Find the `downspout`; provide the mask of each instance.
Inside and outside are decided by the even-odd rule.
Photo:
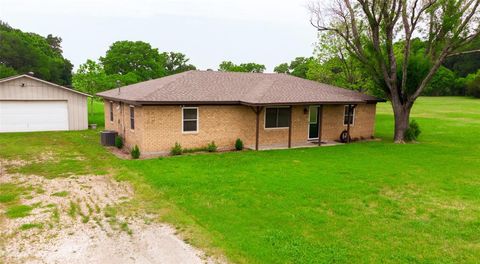
[[[123,134],[124,142],[126,142],[126,134],[124,117],[124,113],[125,103],[122,102],[121,105],[122,103],[121,107],[122,117],[122,126]]]

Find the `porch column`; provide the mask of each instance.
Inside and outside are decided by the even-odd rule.
[[[353,105],[349,104],[348,107],[348,111],[347,134],[347,143],[350,143],[351,140],[350,135],[350,115],[352,118],[352,123],[354,118],[353,114],[354,108],[355,110],[356,105]]]
[[[348,120],[347,118],[347,143],[350,143],[350,115],[352,111],[352,105],[348,105],[347,116]]]
[[[292,130],[292,116],[293,106],[290,106],[289,116],[289,120],[288,137],[288,148],[291,148],[291,144]]]
[[[318,135],[318,146],[321,146],[322,134],[322,129],[323,111],[323,105],[319,105],[319,107],[317,109],[317,117]]]
[[[256,106],[254,110],[254,111],[256,115],[256,127],[255,144],[255,150],[257,150],[258,152],[259,146],[259,125],[260,117],[259,119],[260,113],[263,107],[259,106]]]

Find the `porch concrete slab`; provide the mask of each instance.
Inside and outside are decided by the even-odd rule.
[[[284,149],[288,149],[288,144],[271,144],[269,145],[259,145],[259,150],[273,150]],[[310,142],[292,144],[291,148],[302,148],[319,147],[318,142],[319,141],[308,141]],[[342,145],[345,143],[342,143],[334,141],[324,141],[326,142],[322,142],[321,147]],[[254,150],[256,146],[252,145],[247,145],[246,148]]]

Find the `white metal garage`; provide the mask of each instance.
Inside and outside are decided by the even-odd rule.
[[[20,132],[43,131],[55,131],[68,130],[69,128],[68,115],[67,101],[0,101],[0,132]]]
[[[48,131],[81,130],[88,128],[87,100],[89,95],[61,86],[27,75],[21,75],[2,79],[0,79],[0,132],[15,132]]]

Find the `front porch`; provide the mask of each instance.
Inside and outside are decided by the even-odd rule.
[[[347,135],[341,142],[349,143],[351,138],[350,135],[350,127],[353,126],[356,105],[352,104],[344,105],[337,104],[333,105],[281,105],[269,106],[267,105],[250,107],[255,114],[255,128],[254,145],[246,147],[255,150],[312,147],[325,145],[327,146],[338,145],[341,135]],[[327,136],[324,135],[324,125],[326,125]]]

